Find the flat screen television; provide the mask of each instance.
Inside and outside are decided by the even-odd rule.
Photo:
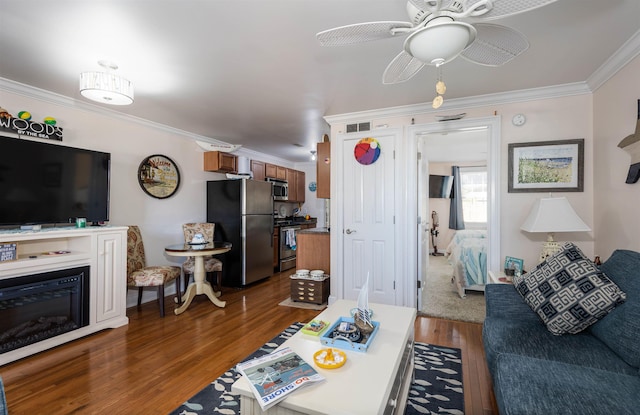
[[[450,198],[452,189],[453,181],[453,176],[433,175],[429,175],[429,198]]]
[[[109,220],[110,153],[100,152],[33,140],[0,136],[0,226],[15,225],[74,223],[76,218],[86,218],[87,222],[95,224]]]

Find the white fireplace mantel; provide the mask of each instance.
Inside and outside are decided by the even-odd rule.
[[[0,355],[0,366],[104,329],[128,325],[126,314],[126,239],[127,227],[105,226],[82,228],[68,227],[46,228],[35,231],[9,230],[0,230],[0,243],[17,243],[17,260],[0,262],[0,280],[88,265],[90,269],[89,286],[90,301],[89,306],[89,325]],[[52,254],[59,251],[69,252],[60,254]]]

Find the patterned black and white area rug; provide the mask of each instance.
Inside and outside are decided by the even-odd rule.
[[[404,415],[435,414],[464,415],[461,353],[460,349],[449,348],[421,343],[415,343],[415,367],[414,380],[411,387]],[[231,385],[241,376],[233,367],[173,411],[170,415],[192,415],[211,414],[234,415],[239,414],[239,396],[231,392]],[[255,358],[271,352],[287,340],[302,327],[303,323],[294,323],[273,339],[249,356],[245,360]]]

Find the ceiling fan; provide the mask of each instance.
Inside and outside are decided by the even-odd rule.
[[[343,26],[320,32],[315,36],[323,46],[337,46],[408,35],[404,43],[404,48],[389,64],[383,73],[383,84],[390,84],[408,81],[426,65],[440,66],[460,56],[474,63],[490,66],[502,66],[526,50],[529,46],[527,39],[519,32],[506,26],[484,23],[476,23],[475,20],[492,20],[528,11],[558,1],[551,0],[408,0],[407,7],[410,22],[386,21],[362,23]],[[467,18],[471,23],[463,22]],[[439,89],[445,88],[443,83]]]

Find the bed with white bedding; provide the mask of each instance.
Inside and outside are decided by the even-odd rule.
[[[445,252],[449,262],[453,268],[453,281],[460,297],[464,298],[467,290],[483,291],[487,280],[487,250],[488,242],[486,230],[458,230],[452,239]]]

